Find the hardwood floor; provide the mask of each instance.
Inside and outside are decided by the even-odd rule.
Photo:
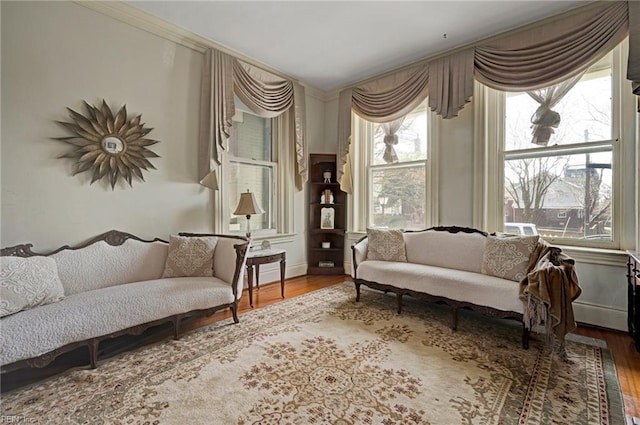
[[[606,342],[614,357],[624,401],[626,414],[632,417],[640,417],[640,354],[636,351],[628,334],[621,332],[590,327],[580,325],[576,333],[585,336],[601,339]],[[2,376],[2,391],[9,390],[47,377],[73,367],[84,366],[87,360],[86,352],[78,351],[56,361],[53,365],[42,370],[36,369],[17,371]],[[342,282],[352,280],[347,276],[303,276],[285,280],[285,295],[287,299]],[[167,328],[158,330],[140,340],[138,336],[128,340],[124,339],[120,344],[112,345],[101,358],[106,357],[135,346],[147,344],[163,338],[170,334],[171,330]],[[281,301],[279,283],[261,284],[259,289],[253,292],[254,309]],[[184,325],[183,329],[186,330],[231,317],[229,311],[223,311],[206,318],[202,318]],[[246,290],[239,304],[239,315],[253,310],[249,305]]]

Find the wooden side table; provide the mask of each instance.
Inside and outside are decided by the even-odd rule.
[[[246,262],[248,282],[249,302],[251,307],[253,307],[253,270],[255,266],[255,272],[256,288],[259,288],[259,273],[260,265],[280,261],[280,273],[281,295],[284,299],[284,284],[286,260],[286,251],[282,249],[275,249],[271,248],[267,249],[257,249],[250,249],[248,253]]]

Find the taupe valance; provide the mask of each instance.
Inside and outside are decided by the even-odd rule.
[[[640,96],[640,2],[632,1],[628,3],[629,12],[629,51],[628,62],[627,79],[633,82],[633,93]]]
[[[475,79],[488,86],[503,91],[524,91],[537,89],[556,84],[583,71],[603,57],[624,39],[628,33],[628,13],[627,2],[606,2],[568,16],[533,28],[515,32],[487,44],[475,46],[474,71]]]
[[[226,149],[226,143],[231,134],[232,118],[235,113],[234,93],[257,115],[267,118],[272,118],[278,116],[290,108],[294,107],[296,167],[299,177],[296,181],[296,186],[301,189],[308,176],[308,159],[305,135],[306,122],[305,109],[305,91],[303,86],[294,81],[283,78],[214,49],[210,49],[205,54],[201,98],[201,113],[199,151],[199,179],[210,173],[210,160],[220,163],[218,149]]]
[[[634,2],[618,1],[601,1],[535,25],[433,60],[341,92],[338,123],[338,176],[339,182],[349,149],[351,129],[351,110],[369,121],[380,122],[392,121],[409,112],[408,105],[417,106],[428,94],[430,109],[445,118],[454,118],[472,96],[474,79],[493,88],[504,91],[529,91],[552,85],[579,74],[603,57],[629,34],[630,48],[628,78],[634,82],[635,90],[640,90],[640,5]]]

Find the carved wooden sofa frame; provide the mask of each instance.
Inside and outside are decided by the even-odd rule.
[[[237,282],[244,266],[243,262],[248,248],[248,239],[240,236],[232,236],[242,242],[233,246],[236,252],[236,261],[232,289],[234,298],[234,302],[200,310],[194,310],[170,316],[97,337],[68,344],[36,357],[19,361],[1,366],[1,372],[5,373],[26,367],[42,368],[50,364],[60,355],[84,346],[88,347],[90,368],[96,369],[98,361],[98,349],[100,342],[126,335],[140,335],[149,328],[171,322],[173,330],[173,338],[178,340],[181,330],[181,323],[184,319],[210,316],[218,311],[229,307],[235,324],[239,323],[238,312],[238,303]],[[146,243],[158,242],[169,243],[163,239],[157,238],[150,240],[141,239],[134,235],[116,230],[111,230],[96,237],[80,245],[73,247],[66,245],[48,253],[39,253],[32,251],[33,244],[29,243],[0,249],[0,256],[16,256],[20,257],[49,256],[64,250],[79,250],[87,247],[97,242],[103,241],[112,246],[119,246],[124,244],[126,240],[131,239]],[[213,236],[229,238],[229,235],[194,233],[180,233],[179,236]]]
[[[364,236],[351,246],[352,250],[352,257],[354,273],[354,281],[356,292],[356,302],[359,302],[361,293],[361,285],[387,293],[391,292],[396,294],[398,315],[402,313],[402,300],[404,295],[408,295],[422,301],[444,304],[448,305],[452,311],[452,322],[451,326],[452,330],[456,331],[458,322],[458,313],[459,309],[465,309],[473,311],[488,317],[504,319],[513,319],[521,322],[523,327],[522,338],[522,348],[529,349],[530,329],[527,329],[523,320],[523,314],[516,312],[499,310],[491,307],[474,304],[474,303],[450,299],[446,297],[436,296],[426,293],[367,280],[361,279],[357,277],[356,245],[368,238]],[[423,230],[413,231],[409,230],[405,231],[406,233],[427,231],[431,230],[438,231],[446,231],[452,233],[476,233],[481,234],[486,237],[488,233],[473,228],[454,226],[436,226]]]

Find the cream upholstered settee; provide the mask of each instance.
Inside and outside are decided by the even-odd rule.
[[[523,321],[522,346],[527,349],[532,324],[553,323],[561,338],[575,327],[570,302],[580,294],[577,279],[572,268],[573,260],[555,261],[556,265],[544,260],[543,253],[556,253],[560,249],[550,247],[537,236],[491,235],[475,229],[459,227],[436,227],[422,231],[368,231],[368,235],[352,245],[354,267],[352,274],[356,289],[356,301],[360,301],[360,285],[397,294],[398,313],[401,312],[403,295],[409,295],[430,301],[444,302],[453,308],[453,330],[457,328],[457,313],[459,308],[467,308],[493,317],[517,319]],[[570,296],[565,303],[556,309],[560,312],[551,321],[547,314],[549,304],[559,305],[560,300],[536,302],[539,298],[529,297],[529,278],[533,289],[540,281],[553,282],[540,274],[559,270],[559,283],[568,285]]]
[[[160,239],[149,241],[118,231],[109,231],[76,248],[66,246],[47,254],[33,253],[30,243],[2,249],[2,274],[0,278],[2,297],[2,317],[0,321],[0,363],[4,372],[26,366],[42,367],[48,364],[58,355],[81,346],[88,346],[91,366],[96,368],[98,347],[101,341],[125,334],[139,334],[151,326],[172,321],[175,338],[179,336],[181,320],[187,317],[207,315],[224,308],[230,308],[234,321],[238,323],[237,304],[242,292],[244,266],[248,243],[247,238],[234,236],[184,234],[172,237],[169,243]],[[196,276],[183,276],[195,263]],[[48,295],[43,295],[42,285],[49,286]]]

